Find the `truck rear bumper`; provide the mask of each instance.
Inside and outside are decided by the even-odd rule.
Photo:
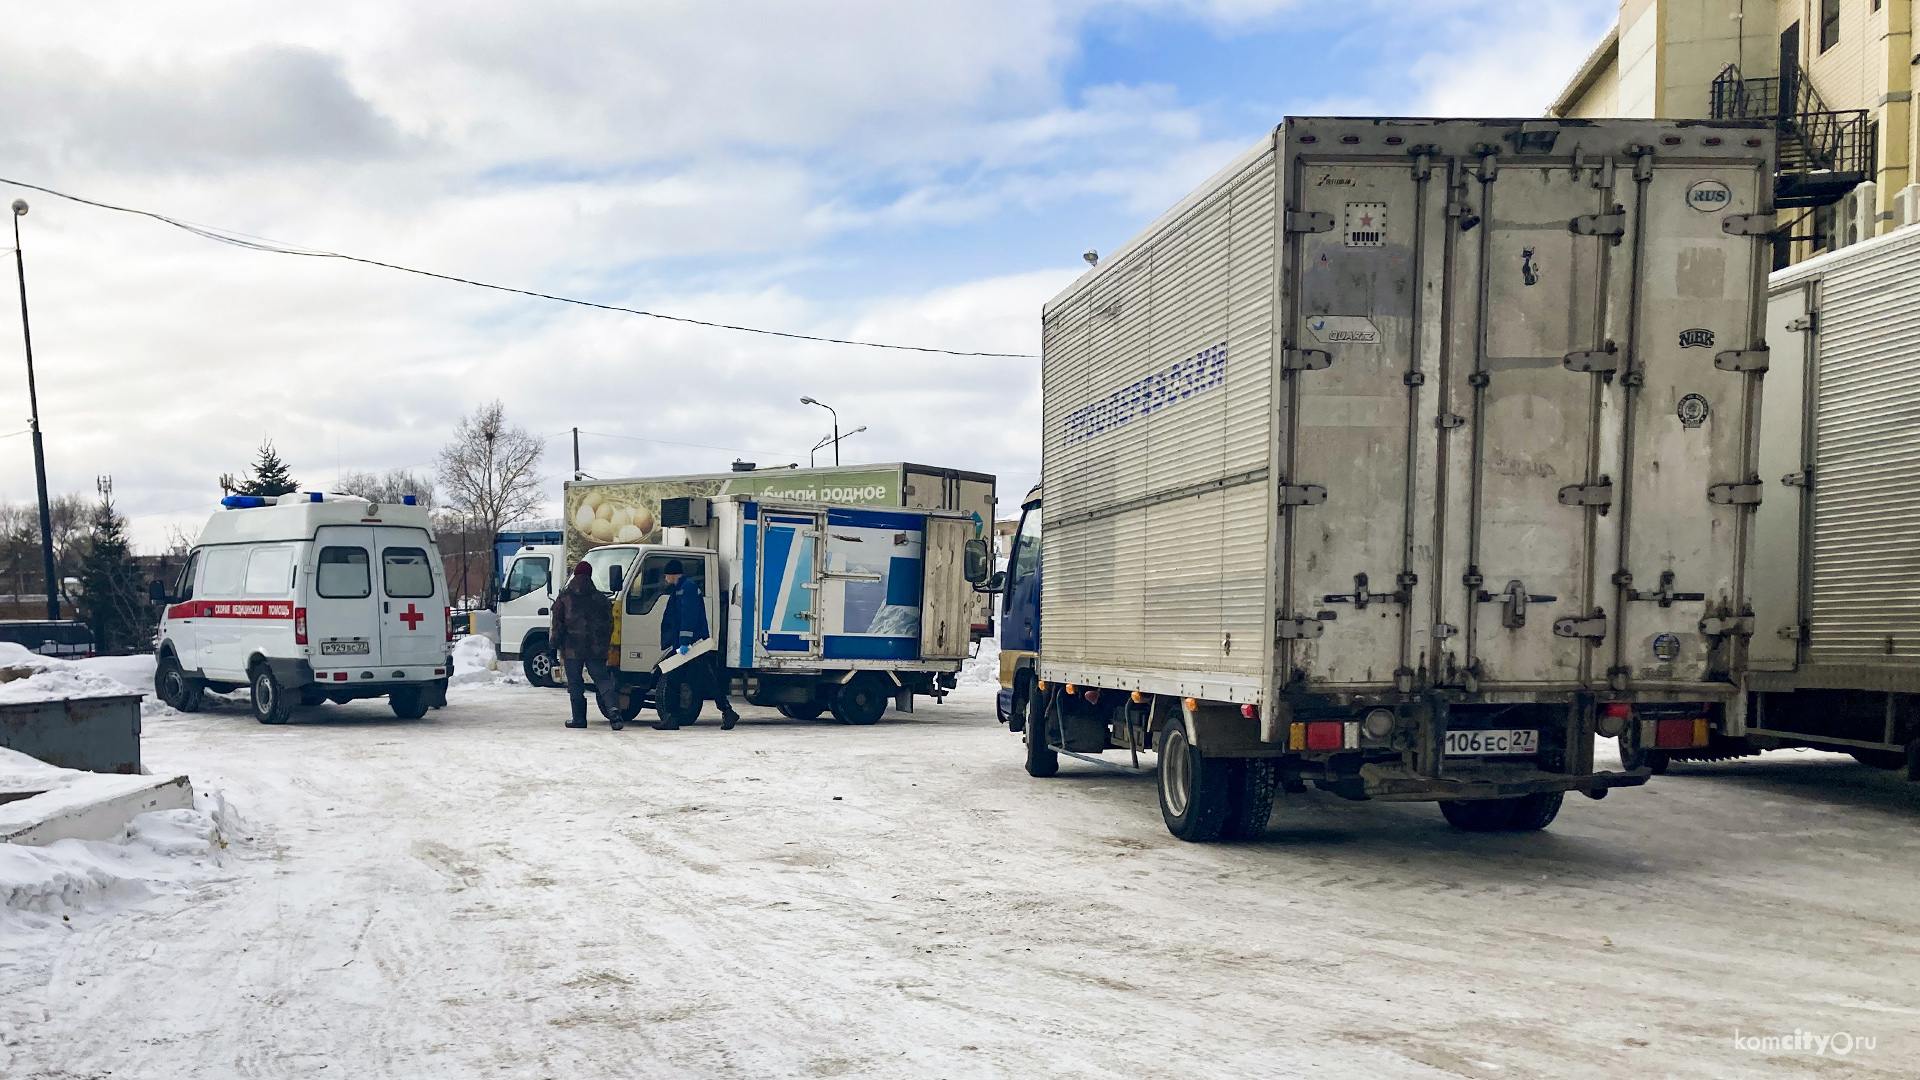
[[[1567,791],[1593,792],[1612,788],[1644,785],[1653,774],[1645,767],[1628,771],[1585,774],[1548,773],[1530,769],[1519,771],[1502,769],[1498,775],[1475,775],[1470,771],[1436,778],[1417,775],[1403,769],[1370,765],[1362,767],[1360,776],[1367,798],[1383,801],[1477,800],[1509,798],[1533,794]]]

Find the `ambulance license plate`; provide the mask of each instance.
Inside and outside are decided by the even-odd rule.
[[[1445,754],[1450,756],[1533,755],[1538,753],[1538,729],[1490,729],[1486,730],[1449,730],[1445,738]]]
[[[331,641],[321,643],[321,655],[362,655],[370,653],[370,644],[366,641]]]

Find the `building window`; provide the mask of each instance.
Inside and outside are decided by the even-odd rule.
[[[1824,53],[1838,43],[1840,35],[1840,0],[1820,0],[1820,51]]]

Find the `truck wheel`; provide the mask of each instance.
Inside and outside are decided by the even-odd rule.
[[[250,683],[252,712],[260,723],[276,725],[287,723],[292,711],[294,699],[287,694],[274,675],[270,666],[262,662],[255,667]]]
[[[835,688],[830,699],[830,707],[834,717],[844,724],[862,726],[875,724],[884,713],[889,700],[879,678],[864,673]]]
[[[1503,831],[1513,827],[1519,799],[1463,800],[1441,800],[1439,806],[1446,820],[1457,829],[1473,832],[1490,832]]]
[[[1258,839],[1266,830],[1274,803],[1278,781],[1276,763],[1271,759],[1243,759],[1239,778],[1230,789],[1228,812],[1220,835],[1222,839],[1232,841],[1248,841]]]
[[[1859,763],[1873,768],[1892,771],[1903,768],[1907,765],[1907,755],[1901,751],[1892,751],[1857,748],[1847,752]]]
[[[1058,753],[1051,747],[1049,734],[1053,726],[1047,715],[1047,694],[1040,692],[1028,694],[1024,731],[1026,750],[1026,771],[1035,778],[1050,778],[1057,774],[1059,766]]]
[[[802,703],[782,703],[777,706],[777,710],[783,715],[793,719],[810,721],[818,718],[826,709],[826,705],[822,702],[816,700]]]
[[[1191,741],[1182,722],[1163,729],[1159,742],[1158,786],[1163,818],[1171,834],[1188,842],[1209,842],[1220,838],[1231,813],[1234,789],[1244,781],[1244,760],[1206,757]]]
[[[186,675],[175,656],[169,653],[157,663],[155,677],[155,694],[163,703],[181,712],[197,712],[203,704],[204,684],[202,680]]]
[[[661,676],[653,691],[656,709],[660,716],[660,726],[675,728],[696,722],[704,704],[698,684],[684,665]]]
[[[1512,819],[1507,828],[1513,831],[1536,831],[1544,829],[1555,819],[1563,804],[1565,792],[1549,792],[1526,795],[1512,801],[1514,805]]]
[[[409,686],[395,689],[388,694],[390,707],[396,716],[402,719],[412,720],[419,719],[425,715],[429,706],[429,701],[425,686]]]
[[[528,636],[522,645],[522,662],[524,674],[530,686],[546,688],[556,687],[553,658],[548,646],[548,638],[544,633]]]

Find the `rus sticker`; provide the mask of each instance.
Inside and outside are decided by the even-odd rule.
[[[1717,180],[1700,180],[1689,187],[1686,194],[1686,200],[1689,206],[1698,211],[1707,212],[1724,209],[1730,205],[1732,200],[1732,190],[1725,184]]]
[[[1383,202],[1347,202],[1345,206],[1343,233],[1343,243],[1350,247],[1386,247],[1387,204]]]

